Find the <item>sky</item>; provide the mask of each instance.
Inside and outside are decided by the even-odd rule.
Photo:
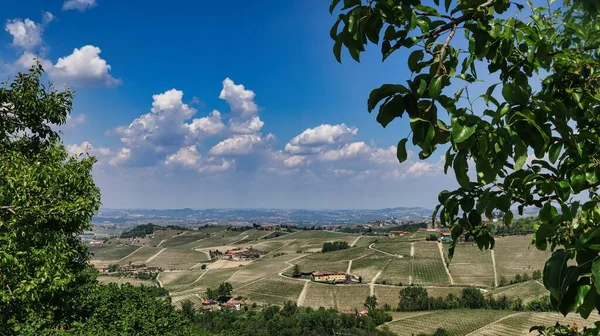
[[[328,13],[328,2],[323,0],[251,1],[236,7],[231,2],[209,1],[140,2],[120,0],[8,0],[3,3],[0,18],[4,28],[0,33],[0,75],[4,79],[28,68],[37,56],[45,69],[47,79],[57,86],[66,85],[75,92],[73,111],[66,125],[60,127],[66,148],[74,155],[89,153],[98,159],[92,174],[102,194],[102,206],[114,208],[259,208],[351,209],[408,206],[434,207],[440,190],[456,187],[453,175],[443,175],[442,150],[426,161],[419,161],[415,148],[409,147],[409,160],[399,165],[395,154],[397,142],[409,134],[408,119],[396,120],[383,129],[367,111],[366,102],[370,91],[384,83],[402,83],[411,76],[406,66],[408,53],[398,53],[383,63],[376,47],[362,55],[360,65],[343,54],[343,65],[334,60],[329,30],[335,19]]]

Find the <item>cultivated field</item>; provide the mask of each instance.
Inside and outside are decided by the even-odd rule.
[[[396,238],[370,237],[323,231],[297,231],[276,237],[271,231],[250,230],[242,232],[229,230],[224,227],[211,227],[196,231],[162,231],[143,239],[111,239],[110,244],[89,248],[94,254],[93,263],[97,265],[116,263],[122,265],[143,263],[150,266],[159,266],[170,271],[161,273],[155,281],[103,276],[98,280],[106,282],[159,285],[170,291],[173,303],[177,305],[187,299],[199,305],[207,288],[215,288],[225,281],[232,283],[234,296],[247,297],[250,303],[282,305],[287,301],[310,307],[331,307],[346,311],[361,308],[368,294],[375,294],[380,306],[387,304],[394,308],[398,306],[400,290],[411,283],[425,286],[432,297],[445,297],[450,293],[459,294],[464,286],[480,286],[496,297],[505,296],[523,299],[525,303],[548,292],[538,280],[495,288],[494,267],[491,251],[481,251],[473,244],[458,244],[449,271],[453,281],[452,286],[437,243],[425,241],[426,232]],[[393,313],[394,321],[383,326],[401,335],[432,333],[438,328],[444,328],[458,335],[526,335],[530,326],[537,324],[552,324],[557,321],[582,325],[590,324],[576,317],[562,318],[556,314],[483,310],[451,310],[433,312]],[[495,253],[497,281],[502,275],[508,280],[514,279],[514,274],[542,270],[549,253],[527,248],[531,236],[511,236],[497,239]],[[295,264],[303,272],[326,271],[347,272],[362,279],[362,284],[333,285],[310,282],[307,277],[296,279],[290,277]],[[263,252],[260,259],[243,261],[209,260],[208,250],[224,251],[242,247],[253,248]],[[320,252],[323,243],[340,240],[353,244],[352,248],[326,253]],[[442,253],[447,256],[448,244],[442,244]]]
[[[487,287],[494,287],[494,271],[490,251],[481,251],[475,244],[466,243],[464,244],[457,244],[452,261],[449,265],[449,269],[455,284],[460,285],[467,285]],[[447,255],[447,249],[443,252]],[[444,244],[444,249],[448,246]]]

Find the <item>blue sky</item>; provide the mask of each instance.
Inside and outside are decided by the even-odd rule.
[[[246,2],[236,8],[231,2],[205,1],[148,2],[95,0],[46,0],[42,1],[7,1],[0,15],[4,28],[0,34],[0,73],[4,78],[28,67],[34,55],[39,55],[51,81],[75,89],[74,109],[68,124],[62,127],[65,145],[75,154],[87,151],[99,159],[93,173],[107,207],[171,208],[176,207],[378,208],[398,206],[435,206],[438,191],[455,186],[452,177],[442,174],[439,159],[443,152],[422,163],[412,155],[406,163],[398,164],[394,157],[397,141],[408,134],[408,120],[395,121],[384,130],[366,110],[366,101],[370,90],[384,83],[404,81],[411,76],[406,67],[406,54],[399,54],[382,64],[378,49],[362,55],[361,65],[346,56],[342,66],[333,57],[329,30],[334,18],[329,14],[327,1],[317,0],[272,1],[264,0]]]

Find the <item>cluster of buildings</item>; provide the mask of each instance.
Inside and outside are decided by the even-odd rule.
[[[348,284],[351,280],[351,275],[344,272],[336,272],[320,271],[311,273],[312,281],[319,282],[324,282],[338,284]]]
[[[246,301],[244,300],[236,300],[232,298],[228,301],[224,303],[219,303],[218,301],[211,299],[207,299],[202,301],[202,309],[205,310],[216,310],[220,309],[225,308],[236,310],[240,310],[246,303]]]
[[[115,272],[133,274],[162,272],[165,271],[163,268],[156,266],[134,265],[127,265],[125,266],[119,266]],[[101,273],[111,273],[110,266],[94,266],[95,269]]]
[[[235,250],[228,251],[223,255],[223,259],[230,260],[238,261],[251,259],[255,259],[260,258],[260,253],[254,250],[246,249],[239,249]]]

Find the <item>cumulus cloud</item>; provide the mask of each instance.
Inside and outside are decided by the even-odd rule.
[[[26,69],[32,66],[37,59],[44,68],[51,79],[56,82],[73,86],[115,86],[121,83],[121,80],[114,78],[111,74],[111,67],[105,60],[100,57],[101,49],[92,45],[87,45],[80,48],[75,48],[72,54],[59,58],[54,65],[51,60],[45,59],[42,55],[37,55],[29,51],[25,51],[14,63],[19,69]]]
[[[87,45],[80,48],[75,48],[72,54],[59,58],[56,63],[50,71],[50,76],[56,80],[73,85],[99,85],[112,86],[120,84],[120,80],[113,77],[110,73],[111,67],[107,62],[99,56],[101,49],[92,45]]]
[[[244,85],[236,85],[230,78],[226,78],[222,83],[223,87],[221,92],[218,98],[225,100],[230,105],[231,111],[235,116],[240,117],[247,118],[251,117],[258,112],[258,106],[254,103],[255,94],[253,91],[245,89]]]
[[[324,161],[336,161],[342,159],[353,158],[359,155],[369,153],[372,149],[366,143],[362,142],[354,142],[345,145],[339,149],[330,150],[320,153],[319,158]]]
[[[333,125],[327,124],[323,124],[314,128],[308,128],[298,135],[291,139],[285,147],[285,151],[291,154],[314,154],[323,151],[326,147],[341,144],[350,140],[357,134],[358,129],[354,127],[349,127],[344,124]]]
[[[131,149],[123,147],[120,151],[116,153],[116,155],[109,160],[109,164],[112,166],[117,166],[121,165],[126,162],[131,158]]]
[[[208,116],[193,118],[198,111],[183,101],[184,92],[180,90],[172,89],[160,94],[153,95],[153,101],[151,111],[133,120],[130,125],[118,127],[108,133],[119,135],[121,140],[126,147],[131,149],[129,161],[122,160],[118,162],[132,163],[142,160],[148,164],[170,154],[191,155],[191,146],[196,146],[208,138],[216,138],[220,141],[207,153],[212,156],[246,155],[256,151],[268,148],[275,138],[272,134],[264,136],[259,132],[265,124],[257,114],[258,108],[254,101],[255,93],[241,85],[236,84],[229,77],[222,82],[223,87],[219,97],[228,102],[232,113],[225,120],[221,111],[213,110]],[[228,161],[219,161],[218,165],[224,170],[233,168],[233,164]],[[204,171],[211,171],[218,170],[215,166]],[[173,156],[171,160],[175,160],[178,156]],[[205,160],[209,164],[210,156]]]
[[[217,156],[240,155],[246,155],[255,151],[268,145],[270,141],[274,139],[274,135],[270,134],[263,138],[258,135],[237,135],[233,137],[225,139],[210,149],[209,154]]]
[[[13,38],[12,44],[16,47],[26,50],[31,50],[39,46],[43,43],[42,34],[46,25],[54,19],[54,15],[49,12],[44,12],[42,21],[41,23],[37,23],[27,18],[23,20],[19,19],[6,20],[5,29]]]
[[[77,10],[81,12],[87,11],[86,10],[94,7],[97,5],[96,0],[66,0],[63,4],[62,9],[65,10]]]
[[[167,157],[164,163],[166,166],[175,167],[179,166],[190,169],[194,169],[201,173],[214,173],[227,171],[233,169],[235,166],[235,160],[218,159],[213,157],[203,160],[202,156],[198,151],[196,146],[182,147],[175,153]]]

